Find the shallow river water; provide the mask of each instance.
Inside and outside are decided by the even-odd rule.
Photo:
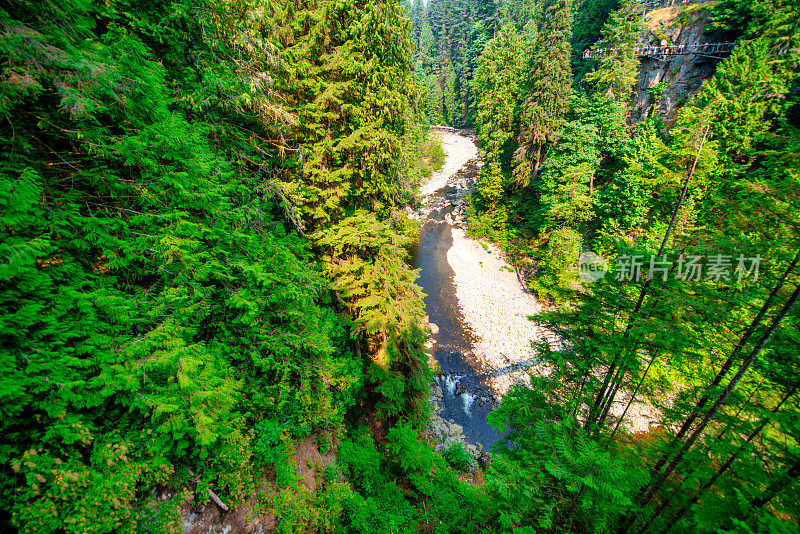
[[[422,218],[420,240],[414,252],[415,267],[421,270],[417,283],[421,286],[425,295],[425,311],[430,321],[438,326],[439,331],[431,337],[435,342],[432,351],[442,373],[434,379],[444,392],[442,414],[443,419],[455,421],[464,428],[464,435],[469,443],[481,443],[485,449],[490,449],[499,438],[498,434],[486,421],[486,417],[497,404],[488,385],[477,377],[480,367],[474,356],[473,351],[475,336],[467,324],[460,309],[454,282],[454,273],[446,255],[452,246],[452,225],[445,220],[446,215],[454,213],[449,201],[457,196],[458,190],[450,184],[435,191],[427,197],[427,205],[435,208]],[[462,182],[476,179],[479,167],[472,161],[459,169],[456,176]]]

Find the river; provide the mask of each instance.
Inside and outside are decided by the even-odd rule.
[[[503,260],[500,251],[488,244],[466,237],[464,230],[463,209],[464,201],[480,172],[478,152],[468,132],[439,129],[446,156],[444,165],[421,189],[423,208],[417,215],[421,223],[420,240],[414,251],[415,267],[420,269],[419,284],[425,294],[425,311],[434,327],[432,353],[442,372],[434,379],[443,392],[441,418],[461,425],[467,443],[478,443],[489,450],[501,436],[486,422],[486,416],[496,407],[501,396],[515,380],[524,380],[524,371],[497,378],[486,377],[496,372],[508,375],[504,370],[511,364],[528,361],[533,357],[529,342],[541,333],[526,317],[539,312],[537,299],[523,291],[511,269]]]

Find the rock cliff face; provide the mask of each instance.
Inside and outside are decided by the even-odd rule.
[[[636,123],[654,112],[664,115],[665,123],[670,124],[674,119],[678,110],[688,99],[699,91],[704,80],[713,74],[720,60],[695,54],[673,56],[662,59],[652,58],[642,58],[638,80],[631,103],[630,123]],[[640,42],[644,45],[676,45],[702,44],[724,40],[724,36],[719,32],[706,32],[712,3],[698,3],[686,6],[675,6],[665,7],[648,12],[645,17],[646,32]],[[660,82],[664,82],[662,95],[657,99],[653,110],[653,98],[650,93]]]

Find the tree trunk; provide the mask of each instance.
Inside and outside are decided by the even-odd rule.
[[[606,402],[602,409],[598,422],[598,427],[603,425],[612,406],[616,396],[624,380],[626,372],[627,366],[620,365],[617,375],[612,382],[612,386]],[[634,357],[637,349],[633,349]]]
[[[664,531],[665,532],[669,531],[676,522],[679,521],[692,506],[697,503],[702,495],[715,484],[718,479],[729,469],[732,464],[744,450],[763,430],[768,425],[771,420],[769,417],[764,417],[760,423],[748,436],[743,444],[728,459],[717,471],[708,482],[701,487],[689,503],[685,505],[680,509]],[[800,381],[798,381],[792,387],[783,397],[779,403],[771,411],[772,414],[777,413],[784,403],[794,395],[800,385]],[[667,501],[656,510],[656,511],[646,526],[659,514],[664,507]]]
[[[632,395],[623,412],[617,422],[615,427],[610,436],[610,439],[612,439],[619,428],[628,411],[630,407],[634,401],[649,371],[657,356],[657,353],[654,353],[649,362]]]
[[[537,149],[537,151],[531,176],[531,184],[535,180],[538,175],[539,170],[541,162],[542,154],[542,150],[543,146],[540,144]]]
[[[764,333],[759,342],[753,349],[712,407],[678,452],[673,460],[647,492],[641,503],[643,505],[650,501],[666,480],[673,472],[682,459],[684,454],[689,450],[700,436],[707,425],[736,386],[744,374],[772,336],[779,325],[795,303],[800,293],[800,285],[798,285],[779,313],[773,320],[768,330]]]
[[[674,227],[674,225],[694,174],[702,150],[710,129],[710,125],[707,125],[693,163],[688,173],[683,187],[669,225],[666,231],[657,256],[661,257]],[[604,379],[601,389],[588,417],[586,428],[588,428],[600,408],[604,403],[613,401],[613,398],[606,402],[606,398],[608,384],[614,372],[615,365],[613,361]],[[650,285],[652,278],[648,277],[641,289],[635,307],[631,314],[622,339],[626,339],[629,335],[630,330],[634,324]]]
[[[800,260],[800,249],[797,254],[767,298],[758,313],[740,339],[736,347],[717,374],[709,387],[699,400],[689,417],[685,421],[677,434],[671,441],[666,451],[655,465],[651,471],[655,476],[665,464],[669,457],[670,451],[678,441],[682,439],[696,420],[709,400],[709,391],[717,387],[730,369],[734,361],[739,355],[771,306],[772,302],[784,285]]]
[[[750,393],[745,401],[741,404],[736,412],[732,417],[733,421],[738,420],[740,415],[751,402],[756,392],[761,390],[762,386],[767,382],[767,378],[763,378],[759,382]],[[725,426],[721,432],[717,435],[715,439],[720,439],[734,426],[734,422],[732,421]]]

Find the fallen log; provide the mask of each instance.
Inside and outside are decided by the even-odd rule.
[[[220,507],[223,511],[228,512],[229,510],[228,506],[222,501],[214,491],[209,488],[208,487],[207,492],[212,501]],[[195,474],[190,468],[188,473],[195,478],[192,482],[196,483],[200,481],[200,476]]]

